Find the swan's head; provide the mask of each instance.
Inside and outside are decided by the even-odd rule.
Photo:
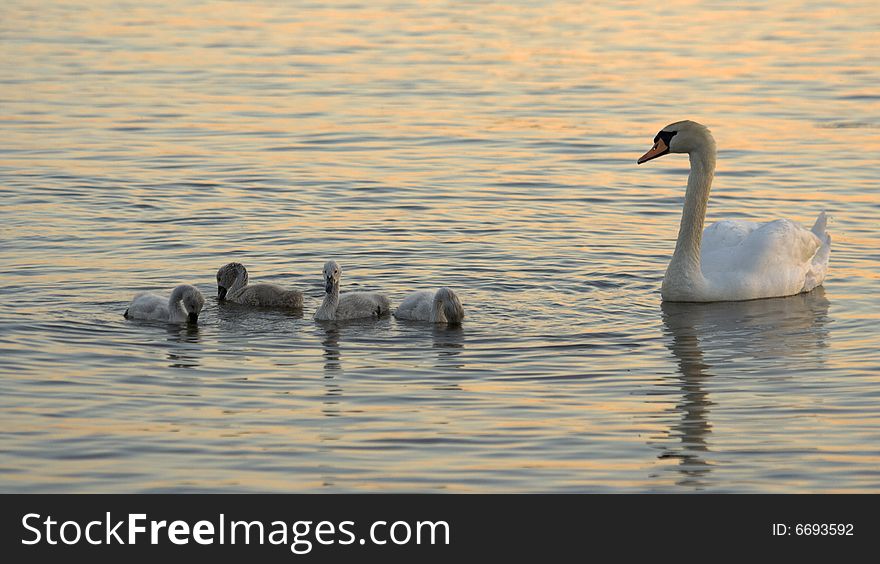
[[[326,293],[331,293],[334,288],[338,288],[341,272],[341,268],[335,261],[331,260],[324,265],[323,272]]]
[[[715,142],[708,128],[694,121],[686,120],[673,123],[665,127],[655,136],[653,147],[636,162],[640,164],[670,153],[690,153],[697,150],[704,150],[710,147],[714,152]]]
[[[216,276],[217,280],[218,294],[218,299],[223,302],[229,290],[233,285],[237,279],[242,278],[244,283],[242,286],[246,285],[248,280],[248,274],[246,268],[241,263],[233,262],[225,265],[219,269]]]
[[[197,323],[199,315],[204,305],[204,299],[201,293],[196,287],[189,285],[180,285],[173,290],[172,295],[172,301],[180,300],[187,314],[187,320],[192,323]]]
[[[449,324],[460,324],[465,315],[463,307],[459,298],[451,289],[443,287],[439,289],[435,294],[435,307],[440,308]]]

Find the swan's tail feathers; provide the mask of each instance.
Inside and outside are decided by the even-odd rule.
[[[821,263],[826,269],[829,260],[831,243],[831,235],[826,231],[827,221],[827,215],[824,211],[820,213],[811,231],[820,239],[822,243],[812,261],[814,265]]]
[[[827,272],[830,257],[831,243],[831,236],[826,230],[827,216],[824,211],[819,216],[811,230],[821,241],[821,245],[812,259],[809,272],[807,274],[803,291],[810,291],[819,286],[823,283]]]
[[[435,300],[441,301],[444,315],[448,323],[455,324],[461,323],[464,317],[464,311],[461,302],[455,292],[448,288],[444,287],[436,291]]]
[[[824,240],[824,236],[826,232],[827,219],[827,215],[825,211],[822,211],[819,215],[811,230],[815,235]]]

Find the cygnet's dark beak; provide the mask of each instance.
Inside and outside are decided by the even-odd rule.
[[[198,319],[198,313],[194,312],[189,312],[188,317],[188,322],[191,323],[197,323]]]
[[[221,301],[225,300],[225,298],[227,294],[227,290],[225,287],[221,286],[218,285],[218,299]]]
[[[331,293],[333,288],[333,279],[331,278],[327,278],[325,288],[326,293]]]

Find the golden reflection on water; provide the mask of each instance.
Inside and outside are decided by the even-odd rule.
[[[0,115],[7,139],[0,157],[2,287],[12,296],[0,308],[10,328],[0,330],[8,386],[0,427],[11,429],[0,489],[15,485],[88,491],[231,487],[244,490],[568,491],[577,490],[862,491],[873,488],[878,405],[863,391],[876,383],[877,298],[877,155],[880,151],[876,1],[835,4],[662,2],[356,3],[62,3],[7,1],[0,27]],[[660,305],[657,289],[674,242],[687,170],[684,156],[669,156],[649,170],[634,163],[660,127],[684,117],[701,121],[714,131],[720,152],[708,219],[788,217],[809,225],[822,208],[832,214],[832,268],[826,290],[789,299],[706,306]],[[464,291],[468,318],[461,328],[427,328],[388,320],[376,325],[315,325],[310,316],[320,299],[320,265],[333,255],[346,267],[345,289],[381,289],[397,300],[409,290],[446,283]],[[254,278],[304,289],[307,309],[302,316],[260,315],[216,305],[212,290],[216,267],[234,258],[246,262]],[[210,298],[199,328],[169,329],[126,323],[119,314],[135,290],[166,292],[182,280],[197,283]],[[793,477],[773,481],[780,466]]]

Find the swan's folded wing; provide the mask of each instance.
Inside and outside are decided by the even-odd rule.
[[[389,313],[390,303],[386,297],[380,294],[371,292],[350,292],[341,294],[337,308],[337,319],[348,319],[364,317],[380,316]]]
[[[395,313],[398,318],[413,320],[430,320],[432,302],[435,292],[430,290],[415,291],[408,295],[399,305]]]
[[[167,315],[167,305],[164,299],[156,295],[148,293],[140,293],[133,298],[129,308],[129,314],[134,317],[147,318],[157,318]]]
[[[703,251],[702,269],[705,276],[710,279],[714,287],[719,288],[722,296],[732,296],[736,299],[748,299],[792,295],[803,290],[813,257],[821,245],[819,239],[814,233],[788,220],[782,219],[759,225],[735,247],[717,248],[710,252]]]
[[[787,219],[782,219],[764,223],[759,223],[737,220],[725,220],[714,224],[704,231],[702,249],[703,259],[715,262],[721,259],[729,268],[737,269],[750,264],[757,266],[764,262],[769,267],[802,266],[810,261],[821,245],[821,241],[814,233]],[[721,270],[725,266],[720,263]]]
[[[741,220],[722,220],[711,225],[703,231],[702,246],[703,252],[712,252],[719,249],[734,247],[740,245],[748,236],[763,224]]]
[[[763,224],[748,237],[744,242],[751,254],[764,257],[769,260],[778,261],[779,266],[789,265],[806,267],[821,246],[821,240],[811,231],[787,219],[781,219]]]
[[[244,305],[252,306],[298,308],[302,308],[302,296],[301,292],[294,290],[288,290],[282,287],[272,284],[261,283],[247,286],[233,296],[230,301]]]

